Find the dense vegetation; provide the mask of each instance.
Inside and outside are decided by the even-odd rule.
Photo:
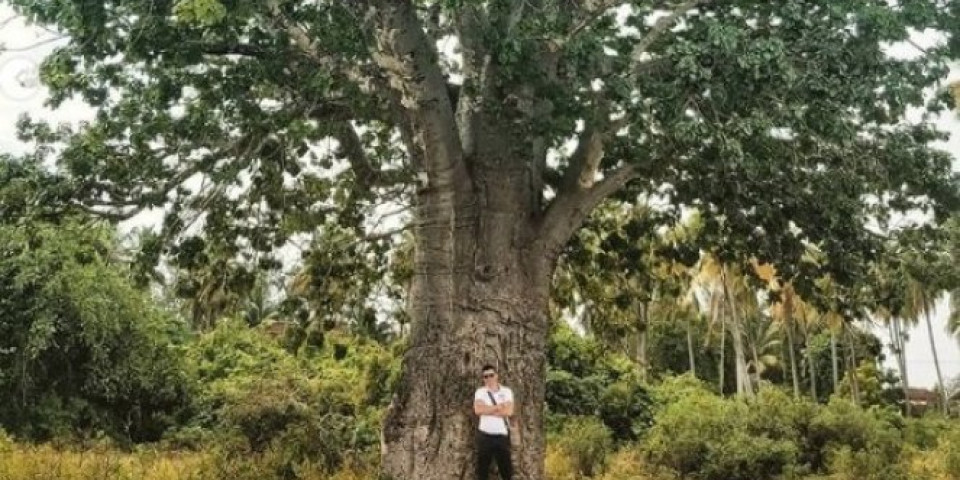
[[[198,290],[149,291],[138,285],[139,274],[108,224],[76,213],[36,214],[26,213],[0,225],[2,296],[0,403],[0,479],[178,478],[285,479],[373,479],[378,474],[380,425],[398,378],[405,337],[398,329],[368,328],[345,317],[300,315],[313,304],[309,297],[277,302],[251,296],[220,312],[217,322],[199,322],[189,300]],[[547,400],[547,478],[755,480],[782,478],[891,479],[960,479],[960,424],[933,413],[921,419],[904,417],[897,375],[881,370],[882,349],[875,336],[850,326],[839,347],[860,362],[855,374],[847,362],[837,363],[839,382],[831,381],[830,324],[804,325],[797,357],[826,373],[799,378],[803,393],[795,396],[783,353],[784,331],[774,329],[763,337],[745,336],[749,349],[762,348],[764,359],[751,395],[724,396],[737,388],[719,372],[736,369],[732,346],[717,344],[715,326],[679,303],[676,312],[668,309],[663,296],[642,320],[646,322],[642,360],[634,346],[619,353],[632,336],[595,320],[586,335],[578,334],[559,318],[554,321],[548,353]],[[8,211],[27,208],[38,184],[54,179],[17,161],[2,165],[0,194]],[[766,314],[746,322],[770,330]],[[687,355],[688,335],[696,340],[694,356]],[[304,281],[294,276],[291,289]],[[607,319],[630,319],[608,313]]]
[[[479,365],[494,362],[518,394],[514,459],[523,478],[765,479],[954,479],[958,478],[957,382],[943,376],[936,354],[933,306],[949,293],[954,307],[949,330],[960,337],[960,177],[935,120],[958,104],[944,84],[960,51],[960,0],[758,2],[754,0],[157,0],[0,0],[26,20],[65,37],[38,69],[52,108],[80,99],[95,113],[89,122],[62,126],[26,116],[17,123],[18,137],[33,149],[0,164],[0,478],[219,478],[449,480],[471,469],[473,430],[469,404]],[[923,324],[935,357],[936,391],[922,403],[913,402],[906,331]],[[148,227],[121,238],[126,220],[154,218]],[[874,326],[888,329],[888,346],[875,335]]]

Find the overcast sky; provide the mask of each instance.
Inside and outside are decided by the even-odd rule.
[[[26,25],[5,5],[0,5],[0,44],[6,49],[0,48],[0,153],[19,153],[28,151],[29,146],[18,141],[15,134],[15,123],[19,115],[26,112],[32,116],[54,122],[74,122],[92,118],[93,112],[80,102],[69,102],[54,112],[44,107],[46,93],[37,80],[37,67],[43,58],[62,41],[56,41],[54,35],[44,30]],[[907,350],[911,383],[918,386],[931,386],[937,383],[930,346],[925,328],[918,327],[910,332],[910,340]],[[944,376],[948,379],[960,376],[960,343],[945,332],[945,325],[948,312],[946,299],[938,303],[934,324],[937,346],[939,350]],[[942,127],[953,133],[953,138],[943,146],[960,159],[960,121],[952,112],[940,120]],[[916,52],[906,46],[894,50],[896,55],[910,55]],[[916,40],[922,45],[936,41],[931,36],[919,36]],[[960,69],[956,69],[951,79],[960,79]],[[955,160],[955,169],[960,170],[960,161]],[[878,331],[882,338],[886,341],[885,332]],[[889,360],[888,365],[892,368],[893,362]]]

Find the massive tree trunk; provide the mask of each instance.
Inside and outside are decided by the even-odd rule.
[[[498,366],[503,383],[514,390],[516,397],[513,438],[515,468],[519,479],[542,479],[544,443],[541,413],[544,400],[545,354],[549,327],[548,312],[549,289],[555,255],[537,243],[538,225],[531,219],[528,180],[515,168],[510,168],[507,148],[499,158],[496,138],[489,139],[484,161],[499,167],[472,171],[470,188],[457,191],[457,195],[442,195],[428,186],[418,194],[418,202],[414,284],[410,293],[413,319],[398,390],[386,417],[383,434],[383,467],[386,474],[397,479],[438,480],[470,478],[473,474],[476,421],[472,412],[473,392],[479,386],[480,367],[488,363]]]
[[[465,15],[460,38],[464,48],[463,87],[452,96],[437,60],[436,46],[424,33],[412,1],[356,0],[372,8],[364,15],[376,30],[375,61],[388,77],[389,86],[378,85],[390,93],[397,125],[420,184],[416,194],[414,275],[409,300],[411,323],[398,389],[385,416],[381,441],[383,475],[394,480],[453,480],[473,477],[476,423],[471,406],[483,364],[497,365],[503,381],[516,395],[512,434],[515,479],[543,479],[544,437],[542,418],[545,385],[549,287],[556,262],[565,245],[589,214],[605,199],[637,176],[628,165],[596,179],[608,131],[607,118],[590,119],[555,197],[546,205],[542,173],[546,163],[547,144],[533,128],[533,119],[550,109],[533,95],[526,85],[492,83],[497,67],[476,37],[475,15]],[[549,73],[553,56],[545,54],[541,67]]]
[[[470,267],[476,258],[465,248],[455,261],[464,271],[447,275],[429,273],[430,254],[419,254],[418,264],[425,268],[414,294],[417,309],[399,388],[385,423],[383,458],[384,470],[396,478],[429,480],[470,478],[473,474],[473,448],[475,421],[471,407],[481,365],[489,362],[499,368],[503,382],[514,390],[516,397],[514,440],[514,462],[520,479],[542,478],[544,445],[541,413],[544,399],[545,356],[548,328],[547,309],[549,273],[523,259],[531,253],[516,245],[498,245],[494,241],[476,246],[478,256],[494,263],[481,266],[479,272]],[[435,289],[440,282],[449,286],[449,290]]]

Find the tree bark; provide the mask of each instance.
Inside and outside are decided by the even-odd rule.
[[[398,390],[385,418],[382,454],[384,472],[394,479],[440,480],[469,478],[473,475],[476,420],[472,412],[473,395],[482,365],[489,363],[498,367],[503,383],[515,391],[516,402],[512,433],[513,455],[517,479],[540,479],[543,475],[544,440],[541,414],[544,400],[549,289],[553,262],[529,240],[535,233],[528,216],[521,212],[510,213],[497,204],[515,204],[516,196],[525,192],[517,181],[491,171],[480,175],[475,200],[458,203],[451,227],[446,218],[439,225],[428,194],[420,194],[423,205],[419,210],[414,283],[412,291],[413,319]],[[485,212],[476,207],[483,204],[498,206]],[[433,230],[444,231],[444,241],[438,241]]]
[[[559,247],[548,251],[540,241],[538,192],[529,172],[532,154],[522,131],[509,132],[504,123],[471,111],[471,121],[459,125],[437,59],[436,48],[423,32],[412,1],[365,0],[376,35],[375,59],[387,76],[398,101],[412,166],[422,181],[416,193],[414,274],[409,294],[411,323],[397,390],[385,416],[381,440],[383,476],[396,480],[449,480],[474,476],[476,419],[472,411],[473,393],[480,384],[480,368],[488,363],[498,367],[503,383],[514,390],[516,397],[511,438],[517,480],[543,478],[544,439],[542,417],[545,384],[549,286]],[[555,214],[558,220],[566,217],[561,209]],[[574,230],[578,225],[573,221],[566,223]]]
[[[718,313],[714,314],[720,316],[721,331],[720,334],[720,356],[718,378],[719,376],[719,392],[722,397],[724,395],[725,381],[726,340],[726,314],[722,310],[723,301],[719,300],[714,311]]]
[[[818,402],[817,383],[817,373],[814,360],[809,343],[809,330],[806,329],[810,326],[805,312],[803,322],[805,326],[804,339],[805,346],[804,350],[808,366],[810,378],[810,391],[811,397],[814,402]]]
[[[753,341],[750,346],[751,348],[751,353],[754,366],[754,372],[753,383],[759,390],[760,382],[760,362],[757,347],[757,342]]]
[[[807,361],[809,370],[810,378],[810,390],[811,396],[814,402],[819,402],[817,387],[817,371],[815,365],[814,358],[812,356],[808,345],[807,350]]]

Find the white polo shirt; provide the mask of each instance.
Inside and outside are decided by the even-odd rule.
[[[480,415],[479,429],[481,432],[493,435],[508,435],[509,431],[505,423],[505,417],[501,417],[489,415]],[[511,389],[501,385],[497,391],[490,391],[496,400],[496,404],[499,405],[509,402],[514,402],[514,396]],[[486,387],[480,387],[475,394],[475,400],[482,401],[485,405],[492,406],[493,402],[491,400]]]

